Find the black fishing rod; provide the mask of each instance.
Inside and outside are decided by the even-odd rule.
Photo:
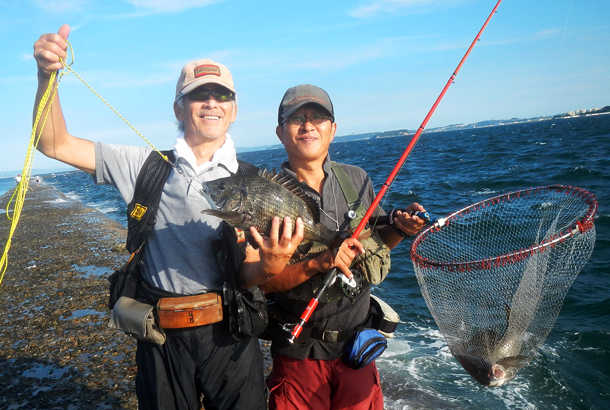
[[[502,0],[499,0],[463,57],[417,131],[380,190],[352,235],[351,238],[357,238],[360,234],[371,217],[374,211],[387,191],[390,187],[392,182],[404,164],[420,137],[431,117],[450,86],[453,82],[458,73],[493,16],[496,12]],[[292,330],[289,340],[292,343],[296,340],[318,304],[320,298],[329,286],[335,281],[337,274],[337,269],[333,268],[327,274],[322,284],[315,294],[313,298],[309,303],[302,314],[299,321]]]

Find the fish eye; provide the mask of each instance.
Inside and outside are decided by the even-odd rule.
[[[218,189],[222,190],[226,189],[226,184],[225,182],[221,182],[217,184]]]

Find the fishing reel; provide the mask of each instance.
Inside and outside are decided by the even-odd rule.
[[[363,277],[362,273],[354,269],[349,269],[353,276],[350,280],[342,273],[338,273],[337,278],[341,279],[336,282],[337,287],[339,288],[342,294],[348,298],[353,301],[358,295],[362,293],[363,287]]]

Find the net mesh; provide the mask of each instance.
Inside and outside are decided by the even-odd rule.
[[[472,205],[442,218],[420,233],[413,241],[411,253],[417,279],[428,307],[446,341],[451,352],[470,375],[483,385],[498,386],[513,378],[534,356],[551,330],[562,306],[565,295],[576,277],[591,255],[595,241],[595,229],[593,219],[598,206],[595,198],[589,191],[560,184],[508,193]]]

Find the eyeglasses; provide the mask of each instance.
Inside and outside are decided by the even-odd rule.
[[[226,102],[235,100],[235,95],[233,92],[226,90],[208,90],[204,88],[199,88],[187,94],[186,97],[193,101],[207,101],[211,94],[217,102]]]
[[[293,125],[299,126],[303,124],[308,120],[311,124],[315,125],[319,125],[323,123],[327,120],[332,120],[332,118],[324,115],[320,113],[315,113],[310,117],[306,117],[300,114],[292,116],[282,121],[282,124],[287,121],[288,121]]]

